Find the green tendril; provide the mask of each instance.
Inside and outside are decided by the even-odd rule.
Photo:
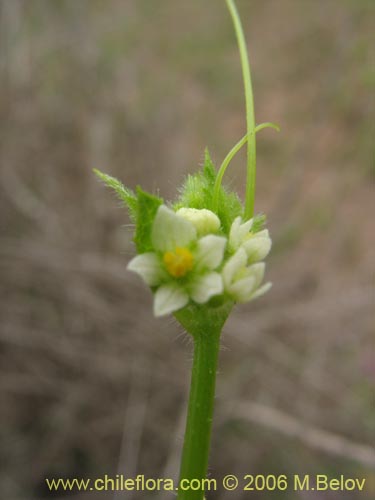
[[[242,26],[238,11],[233,0],[225,0],[233,21],[239,48],[243,76],[246,105],[247,141],[247,176],[246,183],[245,210],[244,217],[246,221],[253,216],[254,211],[256,172],[256,150],[255,127],[255,121],[254,102],[251,78],[251,73],[246,43]]]
[[[233,158],[248,141],[248,135],[245,135],[230,151],[225,158],[221,165],[219,169],[216,177],[214,186],[213,203],[213,211],[217,212],[219,205],[220,187],[221,189],[222,180],[226,170],[230,163]],[[273,128],[279,132],[280,128],[275,124],[268,122],[260,124],[255,127],[255,133],[256,133],[265,128]]]

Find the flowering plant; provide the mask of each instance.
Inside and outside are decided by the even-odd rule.
[[[255,136],[258,131],[268,126],[278,129],[275,125],[268,123],[255,126],[251,78],[245,41],[239,17],[233,0],[226,0],[234,24],[239,45],[245,86],[247,133],[230,151],[217,171],[207,150],[202,170],[188,176],[175,201],[167,204],[159,197],[144,191],[139,187],[133,192],[116,179],[96,170],[98,177],[115,192],[128,209],[135,226],[134,240],[137,254],[128,264],[128,269],[138,274],[149,287],[154,295],[154,316],[162,316],[173,313],[175,317],[194,338],[194,358],[189,406],[180,475],[181,480],[201,479],[205,477],[207,469],[218,353],[221,330],[235,303],[245,303],[260,296],[269,290],[271,283],[262,284],[265,270],[264,260],[271,248],[271,241],[263,215],[254,215],[256,147]],[[233,157],[246,143],[248,147],[246,195],[244,207],[237,194],[222,186],[223,176]],[[180,491],[178,499],[202,500],[204,491]]]

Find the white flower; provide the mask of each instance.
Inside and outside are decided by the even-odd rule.
[[[154,251],[138,255],[129,262],[128,269],[139,274],[148,285],[155,288],[154,312],[156,316],[162,316],[180,309],[187,305],[190,299],[199,304],[205,304],[211,297],[223,293],[223,283],[221,275],[213,270],[218,268],[222,262],[227,240],[223,237],[211,234],[198,238],[199,232],[191,221],[175,213],[164,205],[159,207],[153,224],[151,238]]]
[[[247,302],[267,292],[271,287],[271,283],[267,283],[260,287],[262,281],[264,276],[265,265],[262,261],[251,265],[247,265],[248,259],[247,253],[243,247],[240,247],[237,251],[227,262],[224,267],[222,272],[225,292],[234,300],[241,303]]]
[[[231,226],[229,236],[228,247],[231,252],[235,252],[242,244],[249,234],[253,223],[253,219],[249,220],[242,224],[242,218],[240,217],[236,217]]]
[[[199,236],[202,236],[210,233],[214,233],[218,231],[220,227],[220,221],[216,214],[211,211],[207,209],[181,208],[175,213],[184,218],[192,223],[196,229]]]
[[[252,234],[251,230],[253,223],[253,218],[243,223],[241,217],[237,217],[233,222],[230,231],[228,245],[230,252],[234,253],[240,248],[244,249],[247,255],[248,263],[254,263],[263,260],[268,254],[271,248],[272,242],[268,230],[262,230]]]

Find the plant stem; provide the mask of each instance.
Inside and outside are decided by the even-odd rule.
[[[207,305],[191,305],[174,313],[175,317],[192,336],[194,340],[194,356],[191,379],[191,383],[185,434],[180,471],[180,483],[184,480],[190,481],[194,479],[202,482],[206,477],[208,465],[215,393],[216,375],[220,342],[220,335],[225,322],[229,315],[234,305],[230,300],[220,306],[214,307],[207,307]],[[197,491],[190,490],[186,491],[179,489],[177,500],[202,500],[204,496],[203,488]]]
[[[206,477],[208,465],[215,392],[216,374],[220,341],[220,330],[194,336],[194,358],[192,371],[190,393],[184,443],[180,473],[180,485],[182,480],[191,481],[192,479],[201,481]],[[204,489],[197,491],[183,491],[179,489],[177,500],[202,500],[204,496]],[[184,486],[188,485],[187,481]]]
[[[215,180],[214,189],[213,199],[212,210],[217,213],[219,205],[219,200],[220,190],[222,179],[229,164],[233,158],[242,147],[246,144],[248,140],[248,136],[246,135],[232,148],[225,158],[223,162],[220,167]],[[268,127],[272,128],[278,131],[280,131],[279,127],[275,124],[267,122],[256,126],[255,131],[256,133],[261,130]]]
[[[246,43],[239,15],[237,9],[233,0],[226,0],[227,5],[233,21],[239,47],[243,75],[246,105],[247,139],[247,173],[245,203],[245,211],[244,216],[246,221],[253,216],[254,210],[256,171],[256,149],[255,126],[254,100],[251,79],[251,74]]]

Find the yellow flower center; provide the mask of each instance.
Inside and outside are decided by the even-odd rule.
[[[169,251],[164,254],[163,259],[164,263],[169,274],[174,277],[179,278],[185,276],[193,268],[194,258],[191,252],[186,248],[177,247],[173,252]]]

